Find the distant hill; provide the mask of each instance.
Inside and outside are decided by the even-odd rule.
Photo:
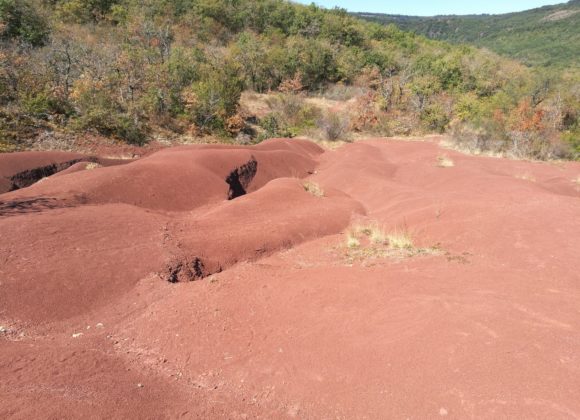
[[[472,44],[481,47],[485,47],[500,54],[514,58],[528,65],[535,66],[580,67],[580,0],[572,0],[567,3],[539,8],[520,12],[498,15],[476,15],[421,17],[366,13],[356,13],[358,17],[371,21],[387,24],[394,24],[404,30],[413,31],[433,39]]]

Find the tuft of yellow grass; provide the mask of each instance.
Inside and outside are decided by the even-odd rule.
[[[352,249],[360,247],[360,242],[355,233],[350,231],[347,234],[346,240],[347,246],[348,248]]]
[[[390,248],[395,249],[405,249],[409,250],[414,248],[414,244],[411,236],[409,232],[405,230],[398,230],[394,232],[387,235],[387,240]]]
[[[310,181],[303,182],[303,186],[304,190],[317,197],[324,197],[324,191],[320,186],[320,185],[314,182]]]
[[[370,232],[369,237],[371,242],[375,244],[384,244],[388,242],[388,236],[382,228],[376,225],[374,225],[370,227]]]
[[[363,235],[368,237],[371,242],[375,244],[384,244],[387,240],[387,236],[382,228],[376,223],[372,223],[367,225],[361,225],[361,224],[353,226],[353,233],[355,236],[359,236]]]
[[[91,170],[102,167],[103,166],[99,164],[94,162],[90,162],[86,165],[85,169],[87,170]]]
[[[412,237],[405,224],[402,229],[398,229],[388,233],[375,221],[365,224],[356,224],[346,231],[346,248],[345,259],[351,264],[358,261],[364,264],[374,264],[373,260],[388,258],[400,259],[423,255],[440,255],[442,252],[440,244],[425,248],[415,246]]]
[[[438,163],[437,164],[438,167],[446,168],[455,166],[453,160],[446,155],[439,155],[437,159]]]

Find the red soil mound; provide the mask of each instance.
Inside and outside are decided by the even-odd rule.
[[[284,176],[304,177],[315,168],[315,157],[323,151],[312,143],[279,139],[267,141],[253,148],[215,145],[207,146],[186,146],[163,150],[126,165],[78,172],[65,176],[47,179],[24,190],[20,190],[4,196],[4,201],[19,201],[42,197],[49,197],[72,204],[124,203],[155,210],[178,211],[190,210],[201,205],[216,203],[227,197],[232,187],[240,189],[237,194],[254,191],[272,179]],[[231,175],[231,186],[227,181]],[[238,170],[248,172],[238,174]]]
[[[571,418],[580,417],[579,315],[580,165],[520,162],[469,156],[441,149],[433,142],[363,141],[326,153],[310,143],[278,140],[255,147],[188,147],[163,151],[128,165],[64,174],[29,188],[0,196],[0,201],[14,205],[0,222],[0,338],[0,392],[4,394],[0,417],[57,417],[178,418],[392,418]],[[343,233],[353,217],[388,232],[405,231],[413,237],[415,248],[396,252],[361,240],[361,246],[349,249]],[[310,173],[324,192],[323,198],[310,194],[295,177]],[[239,187],[250,193],[228,201]],[[141,180],[122,182],[129,174]],[[185,282],[206,275],[203,281]],[[30,200],[43,200],[35,207]]]
[[[98,158],[98,157],[66,152],[18,152],[10,153],[0,154],[0,194],[11,191],[30,186],[39,180],[55,174],[66,172],[72,172],[81,168],[85,169],[87,163],[92,163],[101,166],[111,166],[129,162],[126,160]]]

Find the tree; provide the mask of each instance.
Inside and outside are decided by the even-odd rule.
[[[0,38],[7,39],[16,39],[24,41],[34,46],[39,46],[44,45],[47,41],[50,33],[48,23],[27,0],[0,0]]]
[[[59,14],[64,21],[71,23],[86,23],[90,22],[97,23],[105,19],[111,10],[111,7],[120,2],[117,0],[60,0],[57,7]]]

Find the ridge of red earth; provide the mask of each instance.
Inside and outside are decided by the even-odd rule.
[[[576,163],[541,163],[468,156],[440,148],[436,142],[360,141],[326,153],[311,142],[278,139],[252,147],[188,147],[164,150],[126,165],[78,171],[51,177],[30,187],[0,195],[5,211],[0,220],[0,326],[0,391],[4,396],[0,417],[27,418],[39,416],[137,418],[578,418],[579,414],[580,274],[580,165]],[[386,232],[410,232],[417,248],[433,250],[424,254],[377,255],[370,252],[355,260],[344,239],[347,226],[358,223],[380,226]],[[302,177],[321,186],[322,198],[305,191]],[[46,199],[56,204],[38,208],[21,203]],[[442,155],[453,163],[441,168]]]
[[[129,160],[102,158],[94,156],[77,153],[67,152],[17,152],[0,154],[0,194],[29,186],[41,179],[68,170],[75,165],[91,163],[97,164],[100,166],[111,166],[129,162]]]
[[[252,147],[217,145],[205,145],[185,146],[165,149],[126,165],[79,172],[72,176],[50,177],[28,188],[12,192],[3,196],[3,201],[22,201],[31,200],[39,197],[48,198],[70,205],[124,203],[148,209],[167,211],[180,211],[191,210],[199,206],[220,202],[227,194],[230,186],[224,180],[235,170],[253,161],[259,162],[259,168],[248,187],[247,192],[255,191],[272,179],[285,176],[303,177],[313,170],[316,165],[316,157],[322,153],[322,149],[310,142],[278,140],[274,139]]]

